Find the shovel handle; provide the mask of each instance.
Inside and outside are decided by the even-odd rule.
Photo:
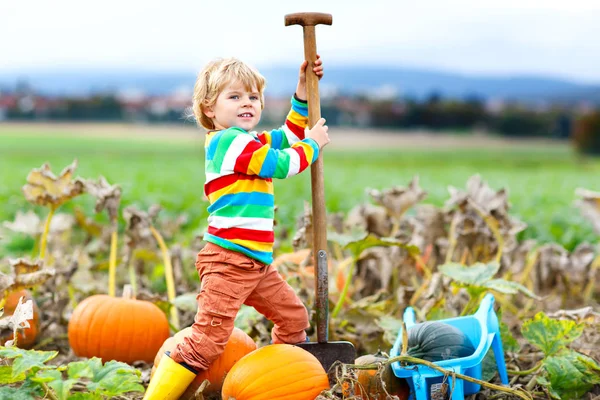
[[[315,270],[315,279],[316,297],[315,302],[317,331],[318,343],[327,343],[328,335],[328,289],[327,246],[327,232],[323,166],[323,154],[321,150],[317,159],[311,166],[312,208],[313,240],[313,265],[317,266]],[[315,26],[304,26],[304,42],[305,58],[308,62],[306,73],[307,94],[309,122],[311,129],[321,117],[319,90],[319,80],[313,70],[316,54]]]
[[[327,230],[323,167],[323,154],[321,150],[317,159],[311,166],[312,210],[313,240],[313,265],[315,265],[315,283],[316,297],[315,301],[317,332],[318,342],[322,343],[327,342],[328,336],[328,282],[327,247]],[[286,26],[293,24],[299,24],[303,26],[305,60],[309,63],[306,69],[306,81],[309,127],[313,127],[321,117],[319,90],[319,78],[313,70],[317,55],[315,24],[322,24],[331,25],[332,20],[331,15],[327,14],[304,13],[286,15],[285,22]]]

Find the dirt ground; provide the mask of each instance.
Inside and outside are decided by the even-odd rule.
[[[406,130],[400,131],[373,129],[363,129],[344,127],[330,127],[331,149],[400,148],[480,148],[485,147],[512,148],[516,146],[553,147],[565,147],[565,142],[537,139],[511,139],[480,133],[467,134],[435,133],[425,130]],[[8,135],[12,136],[48,134],[64,137],[89,137],[117,139],[124,139],[165,140],[183,142],[202,140],[203,130],[192,125],[185,126],[179,125],[173,125],[104,123],[29,123],[1,122],[0,127],[0,136]]]

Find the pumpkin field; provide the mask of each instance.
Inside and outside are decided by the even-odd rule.
[[[566,142],[513,141],[445,135],[430,149],[420,134],[378,133],[397,136],[387,144],[381,140],[366,141],[359,131],[338,129],[331,133],[332,144],[324,150],[325,192],[328,213],[329,341],[350,341],[357,350],[356,364],[338,364],[326,372],[312,355],[294,346],[270,345],[272,323],[250,307],[243,306],[235,319],[235,329],[222,356],[195,379],[182,398],[238,400],[277,399],[417,399],[418,382],[396,377],[394,369],[438,372],[441,378],[427,390],[430,399],[450,399],[460,379],[468,399],[600,399],[600,160],[580,158]],[[89,125],[51,128],[33,125],[0,125],[0,305],[0,399],[141,399],[161,356],[183,340],[194,320],[200,283],[194,265],[196,254],[202,249],[208,202],[204,195],[203,134],[192,129],[135,128],[137,133],[125,136],[128,127]],[[275,183],[275,266],[300,296],[313,319],[308,334],[315,341],[310,176],[309,172]],[[508,381],[504,383],[494,351],[483,352],[480,373],[444,369],[438,365],[473,354],[479,345],[442,320],[472,316],[491,298],[490,311],[498,320],[495,346],[501,343]],[[411,328],[404,317],[407,307],[418,324]],[[466,389],[478,384],[475,394]]]

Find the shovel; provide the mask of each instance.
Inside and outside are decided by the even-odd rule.
[[[317,342],[309,342],[296,345],[315,355],[328,373],[331,366],[337,361],[348,364],[354,364],[356,356],[356,350],[352,343],[345,341],[328,341],[328,319],[329,315],[328,292],[327,234],[326,210],[324,192],[323,155],[320,151],[318,158],[311,166],[312,205],[313,225],[313,265],[315,265],[315,283],[316,297],[315,302],[317,333]],[[321,117],[318,78],[312,69],[316,58],[316,47],[315,26],[319,24],[332,25],[332,15],[322,13],[296,13],[285,15],[285,26],[297,24],[303,26],[305,59],[309,62],[306,72],[306,81],[308,101],[309,127],[313,127]]]

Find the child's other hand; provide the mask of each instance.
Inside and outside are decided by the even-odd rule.
[[[317,54],[313,69],[314,72],[317,76],[319,80],[323,77],[324,73],[323,65],[322,64],[322,60],[320,59],[320,55]],[[304,60],[300,67],[299,76],[299,81],[305,84],[306,80],[306,70],[308,66],[308,61]]]
[[[306,86],[306,70],[308,66],[308,61],[305,60],[300,66],[298,83],[297,85],[296,94],[300,99],[305,100],[307,99]],[[322,62],[319,55],[317,54],[313,69],[319,80],[323,77],[324,74]]]
[[[319,146],[319,148],[322,148],[330,142],[328,134],[328,126],[324,124],[327,121],[323,118],[320,118],[312,129],[311,129],[306,133],[306,137],[315,140]]]

